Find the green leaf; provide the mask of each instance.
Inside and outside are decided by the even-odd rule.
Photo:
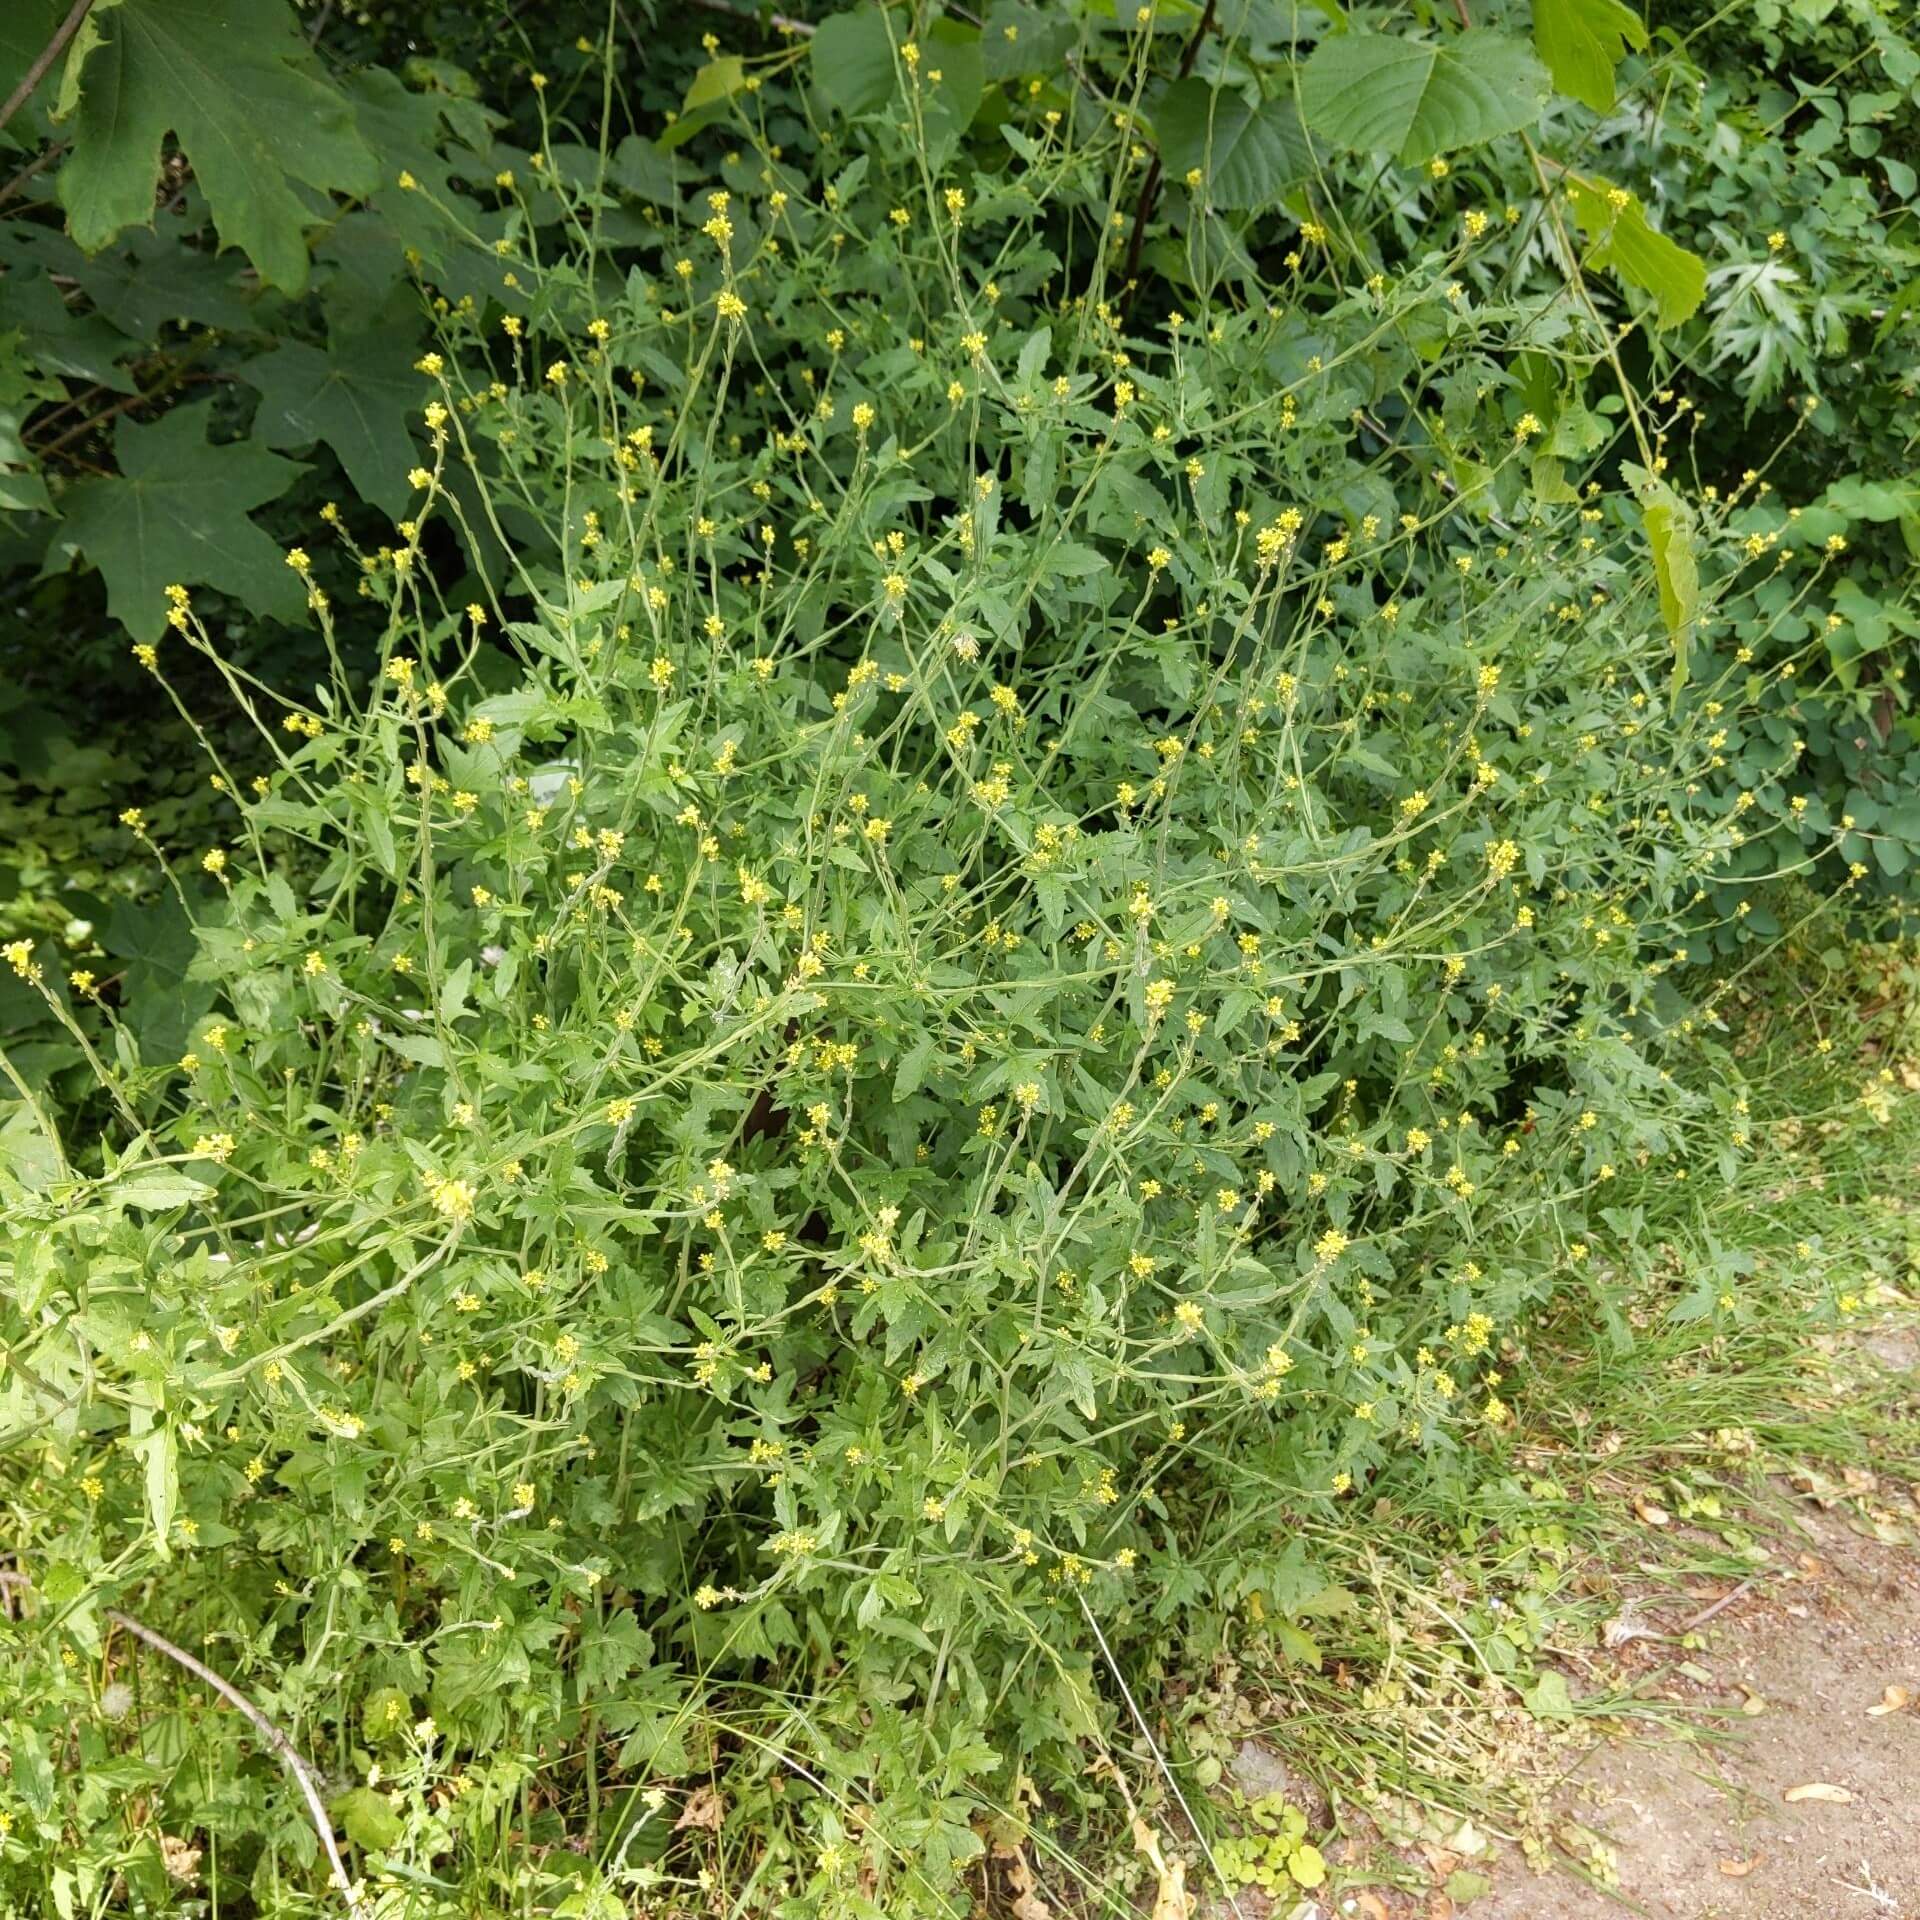
[[[162,1424],[128,1435],[127,1446],[143,1462],[145,1499],[154,1545],[163,1558],[171,1558],[171,1532],[179,1495],[177,1439],[171,1426]],[[135,1409],[135,1417],[152,1418],[147,1409]]]
[[[240,367],[240,376],[262,394],[255,420],[255,435],[270,449],[304,451],[320,440],[332,448],[360,496],[396,519],[403,513],[410,491],[406,475],[415,462],[415,448],[405,422],[423,396],[422,378],[414,372],[411,346],[385,333],[331,341],[327,350],[292,341]]]
[[[743,60],[737,56],[726,56],[709,62],[698,70],[688,87],[683,102],[683,111],[688,112],[726,100],[744,88],[747,77]]]
[[[1162,97],[1153,117],[1163,165],[1167,178],[1179,181],[1196,169],[1204,176],[1206,197],[1215,208],[1256,210],[1273,205],[1285,188],[1305,178],[1311,169],[1311,154],[1292,98],[1265,100],[1253,107],[1235,90],[1215,89],[1192,77],[1176,81]]]
[[[249,510],[280,496],[302,469],[250,441],[214,448],[205,442],[209,405],[176,408],[149,425],[121,418],[114,437],[121,475],[83,481],[65,495],[66,522],[61,544],[88,558],[106,578],[109,611],[139,640],[154,641],[166,630],[165,589],[171,583],[208,585],[247,603],[253,611],[291,622],[301,618],[305,595],[276,544],[246,516]]]
[[[1693,513],[1666,483],[1630,463],[1622,469],[1636,493],[1653,558],[1661,611],[1674,648],[1672,691],[1676,698],[1688,678],[1690,638],[1699,613],[1699,575],[1693,540]]]
[[[945,16],[933,22],[924,35],[925,84],[922,102],[929,162],[936,170],[945,166],[980,107],[984,89],[984,63],[979,29]]]
[[[673,155],[641,136],[631,134],[623,138],[611,157],[609,172],[615,183],[624,190],[655,205],[671,207],[678,204],[682,167]]]
[[[1655,299],[1657,325],[1663,329],[1679,324],[1696,312],[1706,292],[1707,276],[1704,260],[1652,228],[1637,197],[1600,179],[1567,174],[1564,184],[1577,224],[1592,244],[1590,261]]]
[[[1638,15],[1618,0],[1533,0],[1533,35],[1536,48],[1549,69],[1555,88],[1602,114],[1611,111],[1616,99],[1615,69],[1630,46],[1637,49],[1647,46],[1647,30]]]
[[[1535,122],[1550,91],[1549,76],[1525,43],[1485,29],[1471,29],[1444,41],[1419,41],[1368,32],[1352,32],[1321,42],[1299,73],[1300,110],[1308,127],[1336,147],[1394,154],[1404,164],[1418,164],[1437,154],[1477,145]]]
[[[670,154],[704,127],[725,117],[731,97],[747,85],[747,75],[742,58],[728,55],[699,68],[687,90],[680,111],[654,144],[661,152]]]
[[[152,224],[163,137],[174,132],[205,194],[221,244],[241,247],[266,282],[291,293],[303,290],[309,273],[305,230],[312,216],[295,183],[326,192],[369,193],[378,173],[345,96],[319,73],[290,9],[276,0],[121,0],[110,9],[95,9],[99,39],[80,71],[72,151],[58,178],[73,238],[92,252],[125,228]]]
[[[346,1792],[330,1803],[329,1811],[340,1824],[354,1845],[370,1851],[382,1851],[396,1844],[404,1833],[404,1823],[384,1795],[369,1787],[359,1787]]]
[[[1567,1680],[1559,1672],[1549,1671],[1543,1673],[1525,1696],[1525,1702],[1532,1717],[1542,1720],[1565,1721],[1575,1719],[1575,1711]]]
[[[897,84],[893,47],[885,18],[878,7],[865,6],[821,20],[811,43],[813,82],[830,106],[847,117],[872,112],[892,98]]]
[[[160,1167],[139,1169],[114,1180],[108,1197],[115,1202],[142,1210],[163,1211],[194,1204],[216,1191],[214,1187],[174,1168]]]

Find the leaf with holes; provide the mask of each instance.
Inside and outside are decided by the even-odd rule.
[[[1197,171],[1204,178],[1204,193],[1214,207],[1230,210],[1272,207],[1286,187],[1305,178],[1311,167],[1311,156],[1296,106],[1290,97],[1250,105],[1239,93],[1190,78],[1176,81],[1161,99],[1153,117],[1166,177],[1178,181]]]
[[[1300,110],[1308,128],[1337,148],[1394,154],[1403,164],[1418,164],[1436,155],[1478,145],[1535,123],[1551,90],[1548,74],[1525,43],[1486,29],[1471,29],[1444,41],[1415,40],[1369,32],[1351,32],[1322,42],[1300,70]]]
[[[98,250],[125,228],[152,224],[163,138],[174,132],[207,199],[221,244],[239,246],[268,283],[291,293],[303,290],[309,274],[305,229],[314,216],[297,186],[359,195],[373,191],[377,178],[376,160],[357,129],[350,103],[314,64],[290,8],[276,0],[121,0],[109,9],[96,9],[97,39],[79,72],[72,154],[58,175],[72,235],[86,250]]]
[[[82,481],[65,494],[62,544],[71,553],[83,554],[106,578],[109,611],[138,640],[155,641],[166,631],[165,588],[172,583],[209,585],[276,619],[296,621],[304,608],[304,590],[286,566],[281,549],[247,517],[250,510],[280,496],[303,469],[251,442],[220,446],[207,445],[208,405],[177,408],[146,426],[121,417],[114,440],[121,474]]]

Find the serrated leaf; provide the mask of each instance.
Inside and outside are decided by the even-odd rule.
[[[1486,29],[1470,29],[1444,41],[1415,40],[1368,32],[1350,32],[1322,42],[1299,72],[1300,111],[1309,129],[1338,148],[1394,154],[1403,164],[1418,164],[1437,154],[1474,146],[1534,123],[1550,91],[1549,76],[1525,43]]]
[[[1637,197],[1601,179],[1568,174],[1564,184],[1577,224],[1592,244],[1590,261],[1654,298],[1658,327],[1665,329],[1681,323],[1696,311],[1705,295],[1707,283],[1705,262],[1652,227]]]
[[[410,494],[406,476],[416,452],[405,421],[422,396],[423,382],[413,370],[411,348],[389,335],[373,334],[332,341],[327,350],[291,341],[241,366],[240,375],[262,395],[255,422],[255,435],[270,449],[303,451],[322,441],[332,449],[361,497],[398,519]]]
[[[93,252],[127,227],[151,225],[163,138],[172,131],[194,169],[222,244],[240,247],[268,283],[291,293],[304,289],[309,272],[305,230],[311,216],[294,183],[328,192],[369,193],[377,182],[376,160],[357,129],[350,103],[317,69],[290,9],[278,0],[121,0],[109,10],[97,9],[99,41],[80,70],[72,152],[58,178],[73,238]]]
[[[1272,205],[1286,187],[1306,177],[1311,167],[1311,153],[1292,98],[1265,100],[1253,107],[1236,91],[1211,87],[1191,76],[1175,82],[1162,97],[1153,116],[1163,167],[1169,179],[1180,180],[1195,169],[1204,176],[1204,194],[1214,206],[1229,210],[1258,209]]]
[[[305,593],[275,543],[247,517],[248,511],[280,496],[303,469],[251,442],[215,447],[207,444],[208,404],[177,408],[148,425],[122,417],[114,435],[120,475],[82,481],[65,495],[64,546],[88,558],[106,579],[109,612],[138,640],[156,641],[165,630],[165,589],[169,584],[206,585],[245,601],[252,611],[292,622],[301,616]]]
[[[110,1190],[110,1198],[122,1204],[144,1210],[161,1211],[191,1205],[216,1191],[214,1187],[174,1168],[149,1168],[135,1171],[114,1181]]]
[[[1642,468],[1629,464],[1623,469],[1636,494],[1653,559],[1660,607],[1674,650],[1672,693],[1677,697],[1687,680],[1691,634],[1699,613],[1699,574],[1693,539],[1693,512],[1670,487]]]
[[[1646,28],[1638,15],[1618,0],[1533,0],[1533,39],[1557,89],[1600,113],[1610,112],[1616,99],[1615,69],[1629,48],[1642,49],[1648,44]]]
[[[897,1101],[907,1098],[923,1084],[935,1057],[935,1043],[932,1035],[924,1031],[917,1036],[898,1064],[892,1097]]]
[[[403,1836],[404,1824],[385,1796],[371,1788],[358,1786],[332,1801],[329,1810],[356,1846],[372,1851],[381,1851],[394,1845]]]

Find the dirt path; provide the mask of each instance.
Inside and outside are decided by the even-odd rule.
[[[1736,1600],[1706,1628],[1707,1647],[1686,1657],[1712,1677],[1697,1693],[1702,1704],[1764,1703],[1723,1721],[1725,1740],[1608,1744],[1585,1758],[1561,1798],[1565,1810],[1610,1843],[1621,1901],[1561,1874],[1536,1877],[1516,1858],[1501,1866],[1494,1889],[1465,1909],[1462,1920],[1617,1920],[1634,1910],[1655,1920],[1920,1920],[1920,1552],[1878,1544],[1833,1515],[1811,1516],[1812,1540],[1792,1576]],[[1911,1703],[1876,1715],[1889,1687],[1905,1688]],[[1850,1795],[1785,1798],[1788,1790],[1812,1784]]]

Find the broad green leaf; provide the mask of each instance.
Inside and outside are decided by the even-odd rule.
[[[1272,207],[1285,188],[1307,177],[1312,157],[1292,98],[1266,100],[1252,107],[1237,91],[1213,88],[1192,76],[1171,85],[1155,110],[1154,121],[1164,170],[1169,180],[1180,181],[1196,170],[1204,177],[1204,195],[1214,207],[1231,210]]]
[[[677,206],[683,168],[673,155],[641,136],[632,133],[624,138],[611,156],[609,172],[613,181],[625,191],[659,206]]]
[[[737,56],[727,56],[709,62],[698,70],[688,88],[683,101],[683,110],[689,112],[727,99],[746,85],[747,77],[743,60]]]
[[[415,463],[415,449],[405,421],[424,397],[424,382],[413,369],[413,350],[405,337],[374,334],[332,341],[327,350],[291,341],[241,367],[241,376],[262,394],[254,429],[263,445],[281,451],[303,451],[322,440],[333,450],[359,494],[395,519],[403,513],[410,490],[405,475]]]
[[[194,1204],[216,1191],[214,1187],[173,1167],[148,1167],[127,1173],[113,1182],[108,1197],[114,1202],[142,1210],[163,1211]]]
[[[106,578],[109,612],[139,640],[154,641],[166,630],[165,588],[172,583],[209,585],[244,602],[253,612],[292,622],[301,617],[305,592],[286,566],[282,550],[246,516],[250,510],[280,496],[302,469],[250,441],[213,448],[204,439],[211,409],[204,404],[175,409],[147,426],[122,416],[114,436],[120,475],[83,481],[66,493],[63,547],[86,557]]]
[[[63,1157],[58,1142],[48,1136],[43,1120],[47,1117],[22,1101],[0,1105],[0,1164],[0,1194],[40,1193],[64,1172]]]
[[[984,89],[984,66],[979,29],[945,16],[933,22],[924,35],[921,102],[930,164],[937,169],[945,166],[980,107]]]
[[[1533,0],[1533,39],[1557,90],[1602,113],[1611,111],[1616,98],[1615,69],[1628,49],[1647,46],[1647,30],[1638,15],[1618,0]]]
[[[1847,476],[1830,484],[1823,498],[1824,504],[1852,519],[1879,522],[1895,521],[1920,512],[1920,478],[1879,480],[1856,474]]]
[[[1309,129],[1338,148],[1394,154],[1404,164],[1418,164],[1437,154],[1477,145],[1535,122],[1550,91],[1549,76],[1525,43],[1486,29],[1472,29],[1442,41],[1415,40],[1368,32],[1350,32],[1322,42],[1299,72],[1300,111]]]
[[[1651,227],[1636,196],[1601,179],[1567,174],[1564,184],[1577,224],[1592,244],[1590,261],[1655,299],[1657,325],[1663,329],[1682,323],[1697,310],[1706,293],[1707,275],[1704,260]]]
[[[339,1822],[355,1846],[371,1851],[382,1851],[396,1844],[404,1833],[404,1824],[385,1795],[372,1788],[363,1786],[351,1789],[330,1803],[329,1811]]]
[[[1692,512],[1671,487],[1642,468],[1629,464],[1623,469],[1638,498],[1653,560],[1661,612],[1674,648],[1672,691],[1677,698],[1688,677],[1691,634],[1699,613],[1699,575],[1694,545]]]
[[[152,224],[163,137],[175,133],[204,192],[221,242],[243,250],[266,282],[292,293],[304,288],[309,273],[305,230],[312,216],[296,185],[363,196],[377,184],[375,158],[357,131],[350,103],[316,68],[290,8],[278,0],[122,0],[99,17],[99,40],[80,69],[78,107],[72,118],[73,150],[58,176],[73,238],[92,252],[127,227]]]
[[[872,112],[892,98],[896,87],[894,52],[886,21],[879,7],[867,6],[830,16],[821,22],[810,44],[814,84],[833,109],[848,116]]]
[[[17,329],[26,356],[41,371],[97,384],[129,395],[137,391],[137,384],[118,360],[137,351],[135,343],[122,335],[100,315],[72,309],[48,273],[13,273],[7,275],[5,315],[11,329]]]
[[[1023,0],[1004,0],[988,9],[981,43],[987,76],[995,80],[1057,73],[1074,47],[1079,33],[1072,9],[1025,4]]]
[[[698,70],[688,88],[678,114],[654,143],[661,152],[671,153],[704,127],[725,116],[732,96],[748,84],[743,60],[735,55],[713,60]]]

